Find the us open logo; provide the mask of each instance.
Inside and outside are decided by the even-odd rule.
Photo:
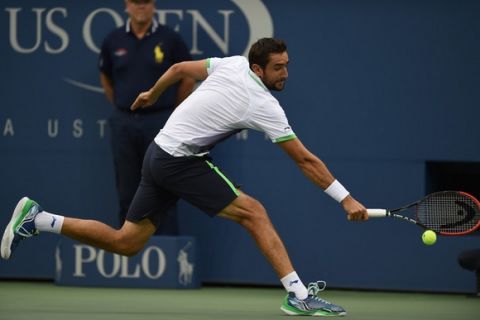
[[[236,54],[247,55],[250,45],[260,38],[273,36],[273,23],[270,13],[261,0],[249,0],[211,1],[208,7],[196,1],[172,2],[176,7],[168,7],[169,1],[158,2],[155,18],[161,24],[168,25],[181,34],[191,49],[191,53],[194,58],[203,58],[208,50],[208,56],[226,56]],[[88,51],[89,55],[98,56],[105,31],[124,25],[127,17],[122,8],[96,7],[82,13],[72,9],[61,6],[55,7],[44,7],[24,8],[15,6],[5,8],[9,21],[9,42],[12,49],[19,54],[34,54],[42,51],[50,55],[59,55],[67,52],[72,42],[76,45],[80,42]],[[74,86],[87,90],[102,93],[103,89],[98,85],[90,83],[79,75],[65,75],[64,80]],[[36,30],[21,30],[22,20],[35,19],[34,25]],[[82,39],[76,39],[80,34]]]

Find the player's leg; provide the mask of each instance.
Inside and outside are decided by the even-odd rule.
[[[87,220],[65,217],[64,223],[62,229],[61,234],[81,242],[104,250],[122,255],[129,256],[134,255],[140,251],[154,233],[156,229],[152,222],[148,218],[137,222],[125,221],[123,226],[118,230],[98,221],[92,220]]]
[[[341,315],[345,310],[316,297],[319,288],[317,283],[312,283],[309,287],[310,291],[306,289],[293,268],[284,245],[272,224],[264,207],[256,200],[239,191],[220,169],[212,163],[209,157],[183,157],[176,158],[167,154],[159,148],[155,148],[156,155],[153,162],[160,162],[151,166],[152,172],[151,176],[156,180],[158,185],[168,190],[173,194],[185,200],[211,216],[219,215],[237,222],[249,231],[257,243],[260,249],[280,277],[282,282],[289,293],[281,307],[287,314],[306,315]]]
[[[26,197],[20,200],[15,209],[11,219],[4,232],[1,244],[1,257],[8,260],[20,241],[43,232],[49,232],[61,234],[76,240],[116,253],[124,255],[132,255],[138,252],[143,247],[155,230],[155,227],[151,221],[147,219],[135,222],[126,221],[122,228],[118,230],[98,221],[72,218],[61,216],[44,211],[36,202]]]
[[[344,309],[325,300],[317,297],[317,293],[325,288],[325,282],[318,282],[310,283],[307,290],[294,270],[286,249],[278,234],[272,224],[264,207],[260,202],[244,193],[240,193],[238,197],[220,212],[219,216],[235,221],[247,229],[254,239],[262,252],[271,264],[281,279],[281,281],[288,293],[283,302],[281,308],[287,315],[292,315],[330,316],[337,315],[341,316],[346,314]]]
[[[283,242],[276,231],[265,209],[261,203],[252,197],[244,193],[239,191],[239,196],[219,213],[218,216],[232,220],[238,223],[246,229],[256,241],[257,245],[272,266],[287,291],[292,292],[300,299],[305,299],[308,295],[307,289],[294,270],[294,269]]]
[[[260,249],[272,266],[280,278],[282,278],[294,271],[293,267],[284,245],[278,234],[273,226],[263,205],[258,201],[242,192],[239,193],[241,194],[218,215],[235,221],[244,227],[252,236]]]

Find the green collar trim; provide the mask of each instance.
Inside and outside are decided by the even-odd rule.
[[[256,74],[250,70],[248,72],[250,77],[265,90],[268,91],[268,89],[267,88]]]

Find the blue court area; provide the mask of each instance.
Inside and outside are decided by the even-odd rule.
[[[176,319],[180,320],[193,319],[197,320],[236,319],[262,320],[287,318],[279,309],[285,290],[278,288],[229,287],[206,287],[196,290],[124,289],[103,288],[67,287],[56,286],[49,282],[18,282],[0,282],[0,320],[42,319],[55,320],[68,320],[87,319],[110,320]],[[429,320],[464,320],[477,319],[480,312],[480,298],[468,297],[464,295],[347,291],[327,290],[321,296],[345,307],[348,313],[345,319],[354,320],[412,320],[416,319]],[[305,319],[305,317],[288,317],[288,319]]]

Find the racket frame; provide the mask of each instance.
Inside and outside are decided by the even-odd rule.
[[[471,199],[477,206],[477,208],[480,208],[480,203],[475,197],[468,193],[461,191],[440,191],[429,194],[420,200],[402,207],[397,208],[392,210],[380,209],[367,209],[368,216],[372,218],[383,217],[390,217],[399,219],[407,221],[411,223],[415,224],[425,230],[431,229],[426,226],[416,219],[414,219],[397,213],[414,207],[415,207],[423,201],[433,196],[443,193],[449,193],[454,192],[462,195]],[[446,232],[438,230],[431,230],[438,234],[444,236],[457,236],[466,235],[472,233],[480,228],[480,219],[477,224],[473,227],[465,231],[459,232]]]

